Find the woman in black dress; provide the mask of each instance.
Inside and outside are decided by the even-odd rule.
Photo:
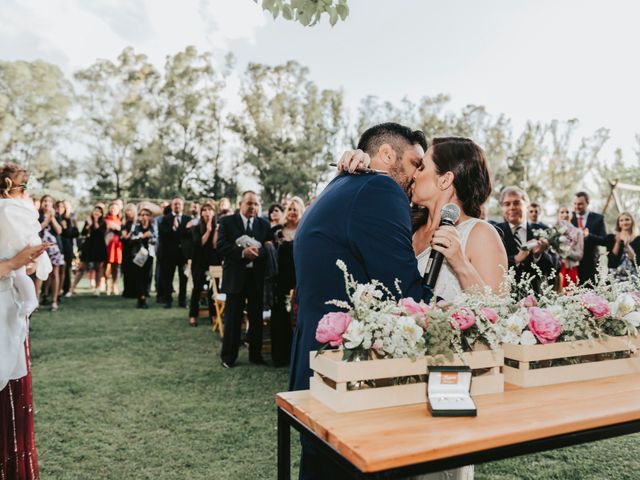
[[[138,299],[137,308],[148,309],[146,298],[150,289],[152,280],[153,260],[155,256],[155,246],[157,235],[155,231],[151,220],[152,214],[149,208],[143,206],[139,209],[138,216],[138,221],[129,237],[131,248],[131,254],[135,260],[132,264],[131,271],[131,281],[136,291],[136,295]]]
[[[624,279],[631,275],[637,274],[636,267],[637,256],[640,252],[640,237],[637,236],[634,218],[629,212],[623,212],[618,217],[616,221],[615,233],[607,235],[605,242],[608,253],[608,268],[617,278]]]
[[[214,207],[211,203],[205,202],[202,206],[200,212],[200,219],[197,225],[193,226],[191,230],[193,242],[193,253],[191,265],[191,271],[193,284],[193,288],[191,296],[189,312],[189,324],[194,327],[198,325],[197,319],[198,319],[200,295],[206,282],[206,274],[210,265],[214,264],[216,253],[214,239],[217,224]],[[214,318],[215,312],[210,290],[207,297],[210,318]]]
[[[56,212],[56,219],[62,228],[62,232],[59,238],[59,245],[65,261],[65,266],[61,268],[62,272],[61,279],[62,294],[65,295],[69,292],[71,285],[71,280],[72,266],[74,258],[74,239],[78,237],[79,233],[75,219],[72,215],[72,213],[68,207],[68,201],[58,201],[55,206]]]
[[[296,282],[293,255],[293,245],[296,231],[305,208],[304,204],[299,197],[292,197],[285,211],[283,223],[272,228],[273,235],[276,245],[278,257],[278,273],[276,279],[274,293],[274,301],[271,314],[271,352],[273,364],[277,367],[288,365],[290,359],[292,335],[291,306],[291,292],[295,287]]]
[[[105,239],[106,227],[103,208],[99,206],[95,206],[90,216],[85,223],[81,235],[85,237],[80,256],[80,264],[75,276],[74,281],[69,294],[73,295],[77,286],[81,279],[85,271],[87,271],[90,264],[95,264],[95,295],[99,295],[101,289],[104,281],[104,270],[107,259],[107,249]]]
[[[121,228],[122,256],[122,263],[121,267],[123,282],[123,291],[122,296],[125,298],[137,298],[137,291],[135,285],[132,281],[133,258],[132,251],[132,246],[130,238],[136,223],[136,205],[131,203],[125,207],[123,224]]]

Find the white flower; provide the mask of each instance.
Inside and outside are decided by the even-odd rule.
[[[523,345],[534,345],[538,342],[533,334],[533,333],[528,330],[525,330],[522,334],[520,338],[520,342],[519,343]]]
[[[623,317],[623,319],[631,323],[634,327],[639,328],[640,326],[640,312],[635,311],[628,314]]]
[[[343,337],[345,341],[344,344],[345,348],[350,349],[356,348],[361,345],[364,339],[365,333],[365,325],[361,322],[357,320],[352,320],[349,325]]]
[[[610,305],[612,315],[619,318],[624,317],[633,312],[634,308],[636,304],[635,300],[631,294],[625,293],[618,296],[615,302]]]
[[[401,317],[395,321],[398,329],[401,329],[405,337],[411,341],[416,342],[420,340],[423,334],[423,330],[416,324],[415,320],[411,317]]]

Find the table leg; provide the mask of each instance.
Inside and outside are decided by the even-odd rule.
[[[277,460],[278,464],[277,468],[278,472],[277,480],[290,480],[291,476],[290,471],[290,426],[287,418],[287,414],[280,408],[278,406],[277,413],[278,417],[277,424]]]

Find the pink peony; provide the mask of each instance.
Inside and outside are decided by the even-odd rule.
[[[400,300],[400,304],[408,315],[425,315],[429,313],[430,307],[422,301],[418,303],[412,298],[404,298]]]
[[[526,308],[537,307],[538,305],[536,298],[532,295],[530,295],[518,301],[518,305]]]
[[[343,340],[342,336],[346,331],[352,319],[347,313],[339,312],[330,312],[323,316],[318,325],[316,332],[316,340],[319,342],[324,344],[329,343],[332,347],[336,347],[342,344]]]
[[[610,308],[608,302],[603,298],[599,296],[594,293],[587,293],[581,296],[581,302],[584,307],[592,313],[595,318],[600,319],[606,317],[610,312]]]
[[[474,313],[469,309],[463,307],[451,315],[452,320],[451,324],[455,327],[454,321],[456,322],[459,328],[463,331],[469,328],[475,324],[476,320]]]
[[[553,343],[560,336],[562,329],[560,322],[555,318],[551,312],[545,309],[536,307],[532,307],[528,309],[529,319],[529,329],[542,344]]]
[[[498,319],[498,315],[496,311],[493,309],[489,307],[484,307],[480,310],[483,316],[489,321],[494,324],[496,323]]]

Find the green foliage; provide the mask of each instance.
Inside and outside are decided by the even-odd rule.
[[[13,162],[23,165],[32,172],[31,176],[39,186],[48,186],[57,178],[60,168],[64,167],[59,154],[56,150],[60,144],[60,140],[68,134],[70,124],[68,115],[73,99],[73,88],[58,67],[40,60],[32,62],[20,61],[10,62],[0,61],[0,162]]]
[[[342,92],[330,90],[320,90],[308,77],[308,69],[292,61],[273,67],[260,64],[249,64],[240,90],[245,112],[231,117],[230,128],[238,134],[244,147],[244,159],[247,165],[251,166],[262,188],[263,201],[269,202],[282,199],[286,194],[296,194],[305,197],[309,195],[328,172],[328,164],[335,158],[338,137],[343,125],[343,103]]]
[[[116,63],[106,60],[98,60],[88,68],[75,73],[75,78],[83,88],[78,98],[83,114],[81,128],[86,137],[86,146],[93,160],[89,164],[89,175],[98,178],[91,193],[103,196],[115,195],[117,198],[122,196],[135,170],[132,164],[133,153],[147,142],[151,119],[155,116],[156,107],[152,98],[160,75],[148,61],[146,55],[137,53],[129,46],[119,55]]]
[[[324,14],[328,15],[331,26],[333,26],[340,20],[344,21],[350,12],[347,4],[347,0],[261,0],[261,4],[263,9],[272,13],[274,20],[281,14],[285,20],[293,20],[298,22],[305,26],[312,26],[318,23]],[[257,4],[260,0],[254,0]]]

